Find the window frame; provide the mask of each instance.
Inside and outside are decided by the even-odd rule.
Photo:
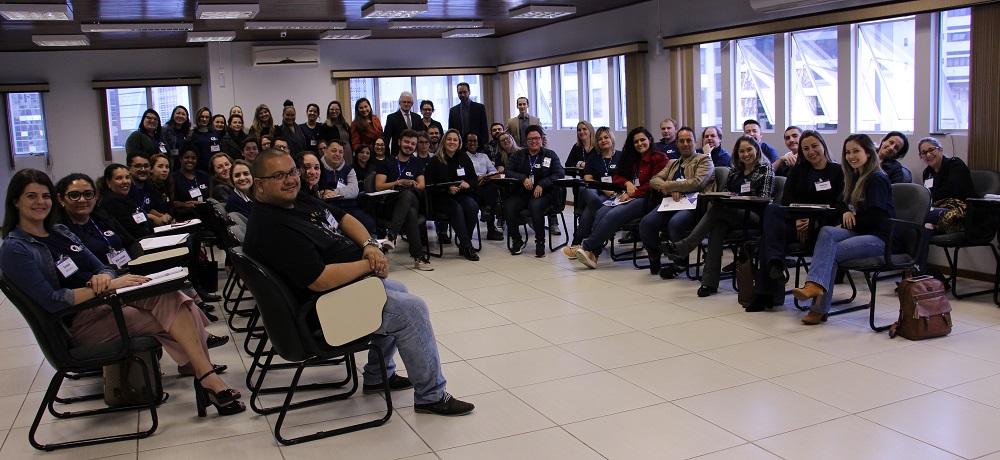
[[[50,153],[51,148],[49,144],[49,139],[47,125],[47,118],[45,112],[45,102],[44,93],[48,91],[27,90],[23,91],[14,90],[10,91],[2,91],[3,97],[3,105],[5,116],[5,122],[8,134],[10,164],[13,169],[15,159],[19,157],[31,157],[38,156],[47,157]],[[17,142],[15,138],[15,127],[12,118],[11,108],[9,97],[13,94],[37,94],[39,101],[39,106],[42,128],[45,134],[45,146],[44,151],[34,152],[25,152],[19,153],[16,146]]]

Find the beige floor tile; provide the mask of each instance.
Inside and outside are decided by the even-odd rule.
[[[685,459],[739,445],[746,441],[669,403],[658,405],[589,420],[564,426],[566,430],[606,458],[613,460],[629,460],[641,458],[676,459]]]
[[[533,288],[555,295],[577,292],[600,290],[615,287],[613,283],[596,278],[579,276],[566,277],[550,279],[529,281],[525,284]]]
[[[483,272],[485,273],[461,274],[455,274],[436,279],[437,282],[450,289],[473,289],[511,284],[515,284],[517,281],[495,272]]]
[[[611,319],[629,326],[638,330],[643,330],[675,324],[705,319],[707,316],[688,309],[670,304],[665,301],[657,300],[657,301],[598,311],[598,313]]]
[[[948,388],[943,391],[998,408],[1000,408],[1000,392],[995,391],[1000,383],[1000,374],[988,377]]]
[[[688,350],[640,332],[633,332],[562,344],[560,347],[605,369],[617,368],[687,354]]]
[[[265,417],[255,414],[250,409],[243,413],[223,418],[219,417],[214,408],[207,408],[208,416],[204,418],[197,417],[195,405],[191,404],[163,405],[157,412],[159,419],[159,427],[155,436],[139,441],[139,451],[149,450],[253,433],[258,433],[262,436],[268,434],[270,429]],[[141,414],[139,418],[141,424],[149,422],[148,414]]]
[[[644,332],[674,344],[693,351],[702,351],[766,338],[767,335],[714,318],[699,320],[651,329]]]
[[[481,305],[487,305],[522,300],[542,298],[548,296],[545,292],[522,284],[513,285],[496,286],[477,289],[461,290],[456,291],[461,295]]]
[[[965,458],[973,458],[1000,450],[1000,439],[995,435],[1000,429],[1000,409],[992,407],[951,394],[939,391],[864,412],[856,415],[883,426]]]
[[[671,358],[611,370],[612,373],[667,400],[675,400],[757,381],[757,377],[724,365],[697,354],[688,354]]]
[[[100,423],[95,423],[95,419],[87,417],[40,425],[35,440],[42,444],[60,443],[94,437],[116,435],[136,432],[138,418],[135,412],[124,412],[102,416]],[[135,440],[126,441],[47,452],[36,450],[29,444],[28,437],[29,427],[11,429],[0,451],[0,459],[18,460],[32,458],[79,460],[105,457],[124,454],[135,453],[137,449]],[[141,428],[148,429],[150,424],[144,421]],[[151,438],[160,435],[159,428]]]
[[[454,292],[445,292],[443,293],[426,295],[421,296],[427,305],[430,312],[439,312],[480,306],[478,304]]]
[[[506,270],[537,267],[547,265],[545,261],[534,258],[531,254],[526,253],[516,256],[512,256],[508,253],[504,256],[493,258],[484,259],[477,263],[477,265],[488,268],[496,272]],[[492,249],[492,251],[497,251],[497,249]]]
[[[397,412],[382,426],[290,446],[283,446],[279,448],[285,459],[361,458],[379,460],[388,460],[414,456],[431,451],[428,447]],[[321,424],[301,427],[282,434],[286,436],[298,436],[338,427],[334,425]],[[365,416],[342,420],[341,424],[351,424],[368,420]],[[258,433],[257,436],[270,436],[270,433]]]
[[[599,460],[603,458],[583,443],[560,428],[551,428],[542,430],[466,446],[443,450],[438,453],[442,460],[462,460],[466,459],[489,460],[524,459],[575,460]]]
[[[226,458],[237,458],[249,460],[277,460],[284,459],[275,439],[268,433],[253,433],[231,437],[140,452],[137,460],[172,460],[180,458],[219,459]]]
[[[25,346],[6,347],[0,355],[0,371],[17,368],[28,367],[36,367],[40,365],[44,358],[41,349],[36,345],[29,345]]]
[[[985,328],[965,333],[955,334],[925,342],[925,344],[1000,364],[1000,330]],[[1000,312],[993,312],[999,316]]]
[[[866,459],[879,460],[887,458],[931,459],[960,459],[958,457],[935,447],[858,417],[848,416],[757,441],[756,444],[784,458],[791,459],[839,460],[848,458],[857,460]]]
[[[752,441],[844,416],[846,412],[794,392],[769,382],[761,381],[674,401],[680,407],[747,440]]]
[[[478,370],[505,388],[510,388],[600,371],[598,367],[560,348],[554,346],[470,360],[468,362]]]
[[[811,348],[832,355],[845,359],[850,359],[877,353],[914,344],[914,342],[899,338],[891,339],[887,333],[876,333],[866,326],[861,326],[848,322],[826,324],[819,327],[804,327],[793,333],[782,335],[781,339]]]
[[[546,280],[550,279],[570,276],[574,276],[574,271],[557,265],[546,264],[541,266],[533,267],[526,267],[503,270],[496,272],[498,274],[521,283],[538,280]]]
[[[934,388],[923,385],[874,369],[850,362],[842,362],[773,378],[769,381],[850,413],[856,413],[934,391]]]
[[[487,308],[513,322],[522,322],[588,312],[589,310],[562,299],[549,295],[542,298],[500,303],[488,305]]]
[[[777,338],[770,338],[700,352],[704,356],[743,371],[765,379],[839,362],[840,358]]]
[[[5,372],[0,372],[0,396],[21,395],[28,393],[34,380],[39,367],[35,366],[29,366],[27,367],[11,369]],[[48,380],[45,381],[47,386]],[[51,373],[48,377],[51,378]]]
[[[987,361],[924,344],[913,345],[851,360],[857,363],[940,389],[950,387],[1000,373],[1000,365]]]
[[[596,313],[588,312],[579,314],[556,317],[519,323],[521,326],[548,341],[558,344],[624,333],[633,331],[633,328],[609,319]]]
[[[472,359],[548,346],[552,344],[516,324],[505,325],[448,334],[437,334],[437,341],[455,351],[462,359]]]
[[[717,318],[772,336],[780,336],[801,331],[809,327],[801,324],[801,317],[806,314],[793,308],[779,307],[761,312],[748,313],[744,311],[738,311],[734,314],[721,316]]]
[[[468,397],[462,399],[477,406],[474,412],[462,417],[444,417],[426,414],[416,414],[412,409],[404,408],[399,410],[400,415],[420,437],[426,444],[436,451],[493,440],[552,427],[553,423],[523,402],[506,391],[500,391]]]
[[[510,392],[533,408],[560,425],[623,412],[664,402],[664,400],[605,371],[514,388]]]
[[[765,450],[753,444],[748,443],[735,447],[716,452],[703,456],[697,457],[698,460],[779,460],[780,458]]]
[[[581,306],[595,311],[654,301],[656,299],[647,295],[628,289],[616,286],[608,288],[592,291],[574,292],[559,294],[557,296]]]
[[[510,323],[509,321],[487,309],[482,307],[471,307],[462,309],[431,313],[430,317],[434,330],[435,334],[447,334],[491,327]]]
[[[34,346],[36,343],[34,335],[30,328],[18,328],[0,331],[0,348],[5,348],[25,346]]]

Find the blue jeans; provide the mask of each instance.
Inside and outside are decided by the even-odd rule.
[[[427,306],[421,298],[409,293],[405,285],[397,281],[384,278],[383,282],[386,289],[387,300],[383,310],[381,327],[375,331],[374,343],[385,355],[387,372],[390,377],[396,368],[393,357],[397,349],[407,366],[407,375],[414,385],[414,404],[436,403],[441,400],[445,391],[446,381],[442,373],[436,340],[429,317]],[[382,380],[376,353],[370,350],[368,363],[364,367],[363,378],[365,384],[380,384]]]
[[[597,212],[603,207],[603,202],[608,198],[593,189],[584,188],[580,190],[579,194],[575,195],[576,200],[574,204],[575,209],[579,210],[579,219],[578,224],[573,236],[572,245],[580,245],[584,239],[588,237],[591,233]]]
[[[645,198],[636,198],[627,203],[615,207],[603,206],[597,211],[590,236],[582,242],[582,247],[587,251],[591,252],[597,256],[601,254],[605,245],[623,225],[644,215],[645,211]]]
[[[641,240],[650,260],[658,260],[661,255],[659,233],[666,228],[670,241],[678,241],[684,238],[685,234],[693,228],[697,222],[694,211],[688,210],[669,212],[660,212],[655,209],[645,215],[639,224],[639,232]]]
[[[830,310],[834,283],[839,263],[849,260],[883,255],[885,250],[885,242],[879,237],[872,235],[860,235],[853,231],[836,227],[826,226],[820,229],[815,246],[812,261],[807,280],[822,286],[826,291],[819,301],[814,303],[811,309],[816,312],[825,314]]]

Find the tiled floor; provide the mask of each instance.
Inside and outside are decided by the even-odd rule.
[[[371,459],[639,459],[643,458],[766,459],[1000,458],[1000,312],[986,296],[953,302],[955,326],[952,336],[918,343],[870,332],[863,311],[835,317],[821,326],[805,327],[797,320],[801,314],[790,305],[763,313],[744,313],[725,280],[718,296],[696,298],[697,283],[684,279],[665,281],[604,257],[593,271],[554,252],[539,260],[529,253],[511,257],[500,243],[486,242],[480,262],[460,260],[454,247],[447,248],[445,259],[434,259],[435,272],[413,272],[404,248],[391,253],[393,276],[427,301],[435,328],[450,393],[477,404],[476,412],[466,417],[450,418],[414,414],[410,392],[393,393],[394,414],[385,426],[300,445],[279,448],[271,434],[275,418],[248,413],[222,419],[196,417],[190,379],[179,378],[170,359],[164,357],[165,385],[171,397],[159,412],[159,429],[150,439],[43,454],[28,446],[27,431],[51,372],[17,312],[5,301],[0,307],[0,413],[0,460],[34,457],[86,459],[229,458],[264,459],[348,458]],[[291,413],[285,435],[304,434],[372,417],[380,410],[381,396],[355,396],[346,401]],[[126,412],[103,422],[44,420],[38,436],[45,440],[130,429],[149,420]],[[249,358],[241,350],[243,334],[234,334],[235,341],[213,352],[213,361],[231,366],[224,379],[240,388]],[[892,321],[897,307],[889,280],[879,286],[879,320]],[[69,392],[100,389],[100,381],[73,382]],[[343,369],[315,369],[310,379],[343,374]],[[228,333],[222,322],[210,326],[215,334]]]

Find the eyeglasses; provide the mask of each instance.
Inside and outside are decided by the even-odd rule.
[[[525,139],[529,142],[539,142],[543,139],[540,137],[529,137]]]
[[[287,152],[289,151],[289,147],[287,145],[283,144],[279,144],[277,145],[273,145],[273,148]]]
[[[274,174],[270,176],[266,176],[258,177],[260,179],[274,179],[280,181],[282,181],[288,177],[300,177],[301,173],[298,168],[293,168],[286,172],[279,172]]]
[[[924,157],[930,154],[939,149],[938,147],[932,147],[930,148],[919,152],[919,157]]]
[[[64,196],[71,201],[78,201],[82,198],[86,200],[93,200],[96,196],[96,192],[93,190],[87,190],[82,192],[76,191],[67,192]]]
[[[134,164],[130,167],[137,169],[138,170],[145,170],[150,168],[150,164],[146,163],[147,164]]]

